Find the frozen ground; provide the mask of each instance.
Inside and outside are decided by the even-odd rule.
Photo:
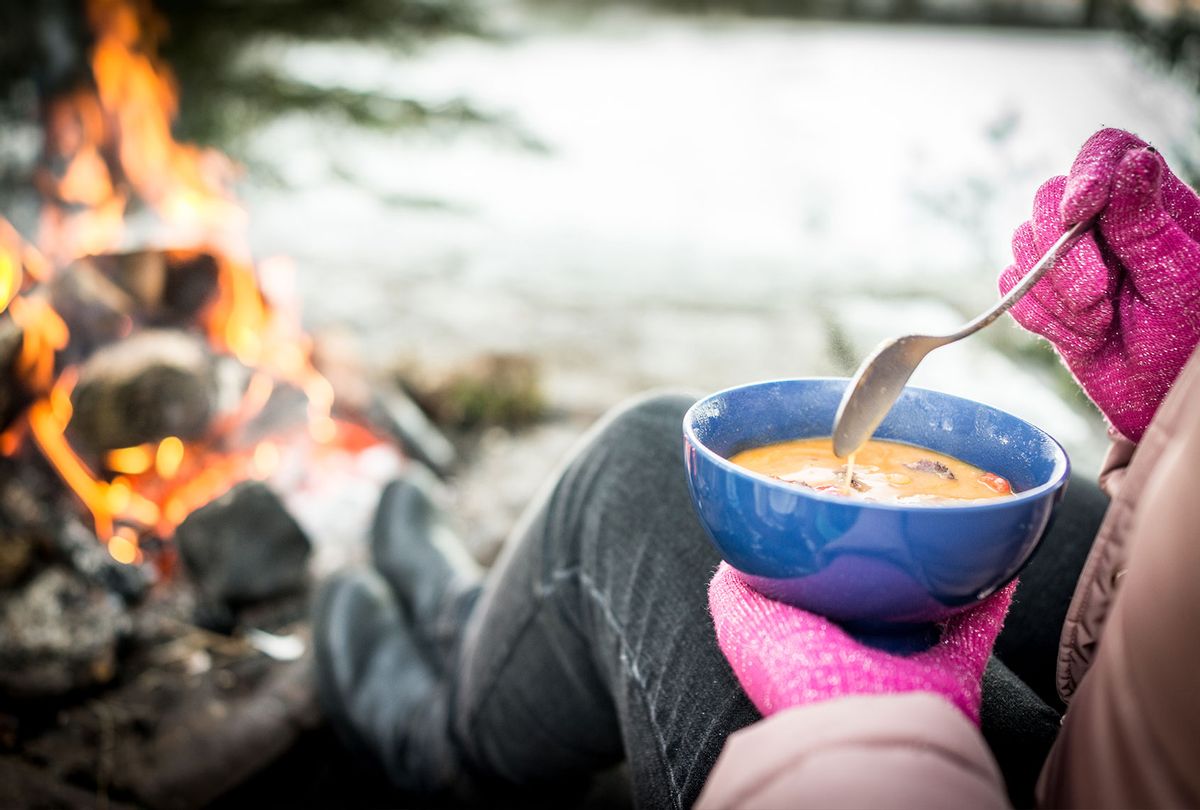
[[[530,353],[541,360],[552,403],[578,419],[539,443],[498,436],[476,467],[478,488],[516,464],[540,475],[583,421],[639,389],[663,384],[710,390],[759,378],[846,373],[877,340],[892,334],[954,326],[994,298],[994,278],[1009,259],[1007,243],[1042,179],[1066,169],[1081,142],[1099,126],[1124,126],[1156,142],[1171,159],[1194,146],[1196,100],[1112,35],[883,27],[660,16],[621,11],[567,24],[510,22],[515,35],[500,42],[451,39],[412,57],[362,47],[263,45],[253,55],[316,82],[438,100],[461,98],[510,117],[542,150],[483,129],[454,135],[383,135],[301,116],[279,121],[255,137],[254,154],[279,169],[289,186],[246,188],[256,248],[297,258],[309,323],[351,325],[381,368],[404,356],[435,364],[494,350]],[[915,382],[990,402],[1044,425],[1064,442],[1081,468],[1093,471],[1104,445],[1097,417],[1065,393],[1061,374],[1009,323],[931,356]],[[529,496],[523,481],[508,498],[514,507]]]

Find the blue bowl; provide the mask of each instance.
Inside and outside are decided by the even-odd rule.
[[[936,621],[977,603],[1015,576],[1034,551],[1063,494],[1069,471],[1067,453],[1051,436],[1019,418],[973,401],[925,389],[905,388],[874,437],[917,445],[952,456],[1009,479],[1016,493],[1013,497],[952,506],[873,503],[820,494],[734,465],[727,459],[742,450],[804,437],[829,436],[847,379],[810,378],[764,382],[724,390],[695,403],[684,417],[685,459],[694,506],[722,557],[761,593],[852,626],[885,628]]]

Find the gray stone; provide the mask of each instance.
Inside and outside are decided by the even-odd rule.
[[[12,697],[52,696],[111,680],[116,670],[116,647],[120,638],[130,631],[130,620],[121,601],[107,590],[88,581],[78,573],[59,567],[50,567],[41,572],[23,588],[0,602],[0,690]]]
[[[248,481],[237,485],[224,495],[192,513],[177,529],[175,536],[185,569],[197,588],[199,596],[198,609],[206,616],[228,616],[244,606],[301,590],[307,582],[307,564],[311,549],[310,541],[276,494],[262,482]]]
[[[74,414],[69,427],[72,437],[84,447],[96,452],[157,441],[168,436],[189,440],[204,436],[214,412],[217,395],[217,380],[213,356],[200,337],[173,330],[146,330],[97,351],[82,367],[79,380],[73,394]]]

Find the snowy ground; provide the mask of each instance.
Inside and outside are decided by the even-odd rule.
[[[257,44],[247,55],[316,82],[440,102],[460,98],[512,120],[525,141],[486,128],[389,136],[314,117],[292,116],[256,133],[250,152],[285,178],[285,189],[250,176],[244,189],[256,249],[295,257],[310,325],[350,327],[362,338],[377,369],[409,357],[434,365],[493,351],[527,352],[541,361],[552,406],[569,418],[522,436],[492,435],[461,483],[465,511],[494,540],[583,423],[630,393],[664,384],[704,391],[767,377],[846,374],[879,339],[893,334],[953,327],[994,299],[994,278],[1009,260],[1007,242],[1042,179],[1066,169],[1081,142],[1099,126],[1125,126],[1154,141],[1170,159],[1195,148],[1196,101],[1190,90],[1159,73],[1115,35],[874,26],[666,16],[618,10],[582,20],[551,22],[508,14],[502,41],[446,40],[414,55],[355,45]],[[1029,418],[1059,436],[1081,469],[1094,471],[1104,444],[1099,421],[1012,324],[1004,322],[971,340],[935,353],[918,373],[916,383],[984,400]]]

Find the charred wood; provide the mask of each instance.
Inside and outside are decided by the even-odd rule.
[[[24,332],[8,315],[0,320],[0,430],[7,429],[14,419],[27,407],[31,400],[31,396],[16,372],[16,362],[22,348]]]
[[[132,298],[140,314],[156,310],[162,303],[166,281],[166,253],[151,250],[120,254],[105,254],[91,258],[110,280]]]
[[[394,390],[374,392],[362,417],[365,423],[393,439],[407,454],[431,469],[441,478],[447,478],[457,459],[457,453],[453,445],[440,430],[404,391]]]
[[[201,312],[217,294],[218,284],[218,265],[213,255],[205,252],[173,251],[168,254],[167,272],[160,304],[156,312],[157,323],[190,323],[195,321]]]
[[[70,345],[59,357],[60,363],[69,364],[81,361],[98,349],[130,333],[132,327],[131,314],[134,308],[133,300],[105,276],[93,261],[83,259],[74,263],[53,278],[48,285],[49,301],[56,312],[69,326],[71,337]]]
[[[130,297],[135,304],[134,314],[141,324],[153,327],[185,327],[195,324],[203,310],[217,294],[218,268],[214,255],[201,251],[176,251],[148,250],[136,252],[95,256],[91,258],[110,281]]]

